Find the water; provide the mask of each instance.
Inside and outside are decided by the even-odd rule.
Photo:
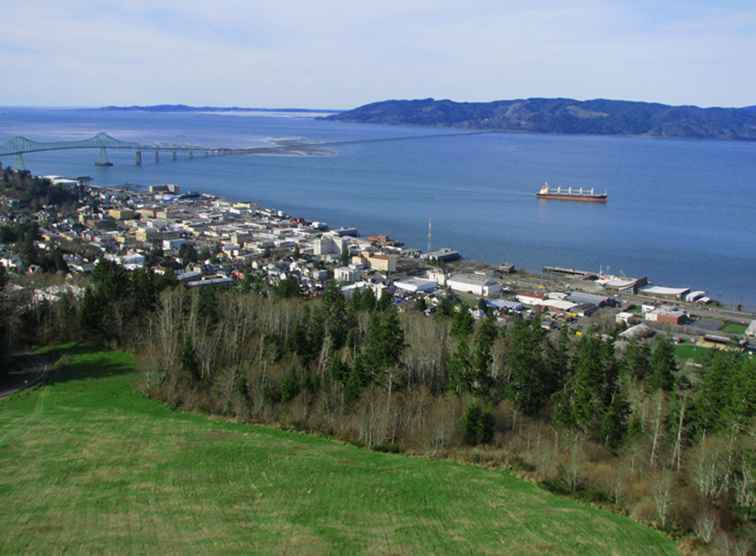
[[[501,134],[421,138],[417,136],[450,131],[388,126],[363,125],[255,115],[163,114],[59,110],[1,109],[0,114],[0,142],[19,133],[40,140],[84,138],[102,130],[124,140],[176,141],[223,146],[256,146],[281,137],[301,137],[322,141],[365,140],[393,137],[417,137],[412,140],[358,143],[338,147],[333,157],[239,156],[171,162],[166,155],[157,166],[146,153],[143,167],[133,166],[133,152],[110,152],[114,168],[94,168],[97,151],[75,151],[26,155],[26,166],[37,174],[90,175],[100,184],[176,182],[189,189],[255,201],[334,226],[355,224],[362,233],[387,233],[411,246],[426,247],[427,219],[432,218],[434,247],[449,246],[461,250],[465,257],[494,263],[508,261],[531,270],[556,265],[647,276],[657,284],[706,289],[712,297],[756,307],[756,143],[634,138]],[[538,200],[533,195],[544,179],[555,185],[582,185],[610,192],[607,206]]]

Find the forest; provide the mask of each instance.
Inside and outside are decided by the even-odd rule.
[[[704,547],[746,554],[756,538],[755,434],[756,364],[743,354],[712,351],[701,367],[680,369],[671,341],[662,336],[651,343],[619,342],[615,330],[593,329],[579,336],[544,331],[539,320],[515,320],[505,327],[490,317],[475,321],[462,302],[449,295],[431,318],[414,307],[397,308],[388,297],[377,300],[369,290],[358,291],[349,300],[331,283],[321,299],[306,301],[285,285],[273,288],[248,279],[228,290],[176,288],[175,277],[142,271],[128,273],[113,263],[99,264],[84,298],[30,307],[12,327],[16,343],[45,342],[76,339],[135,350],[142,372],[141,391],[174,407],[331,436],[371,449],[450,458],[511,471],[553,491],[603,505]]]

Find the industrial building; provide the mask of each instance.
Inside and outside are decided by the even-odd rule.
[[[487,274],[476,274],[463,273],[456,274],[447,279],[447,285],[454,291],[469,293],[480,296],[487,297],[497,295],[501,290],[499,283]]]
[[[641,289],[640,292],[643,295],[672,299],[684,300],[686,295],[691,292],[689,288],[677,288],[658,286],[649,286]]]
[[[397,288],[410,293],[430,293],[438,289],[438,285],[435,281],[431,280],[414,277],[394,282],[394,286]]]

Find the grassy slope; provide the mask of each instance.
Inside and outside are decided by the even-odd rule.
[[[131,357],[125,353],[81,353],[75,356],[70,370],[54,384],[0,402],[0,553],[229,553],[352,554],[358,552],[402,554],[428,553],[591,554],[674,554],[673,543],[657,532],[616,515],[555,496],[510,475],[450,462],[371,452],[331,440],[263,427],[232,423],[171,410],[134,392]]]

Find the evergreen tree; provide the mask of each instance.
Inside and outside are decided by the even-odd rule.
[[[651,364],[650,361],[650,351],[647,344],[633,339],[628,343],[622,362],[622,368],[630,376],[640,380],[646,379],[650,373]]]
[[[616,450],[621,446],[628,432],[628,421],[630,414],[630,406],[626,398],[623,388],[617,388],[603,413],[601,425],[601,437],[604,444],[611,449]]]
[[[345,345],[350,323],[347,318],[347,310],[345,298],[338,287],[335,282],[329,282],[324,293],[323,298],[327,313],[326,322],[326,328],[327,334],[331,337],[333,349],[338,350]]]
[[[543,347],[544,335],[538,318],[532,321],[516,320],[507,338],[508,344],[507,365],[510,377],[509,393],[517,409],[528,415],[535,415],[541,412],[549,395],[547,380],[547,371],[543,356]]]
[[[669,339],[665,336],[660,335],[656,339],[651,359],[651,373],[649,377],[648,383],[651,389],[655,391],[660,389],[669,392],[674,388],[675,382],[675,375],[677,368],[673,345]]]
[[[452,335],[458,338],[466,338],[473,332],[475,323],[474,319],[466,307],[462,305],[459,310],[453,313],[451,332]]]
[[[492,374],[493,354],[493,349],[494,343],[497,337],[498,331],[492,318],[485,318],[481,322],[477,330],[475,348],[473,355],[474,386],[479,395],[485,398],[491,397],[493,393],[493,378]]]
[[[197,359],[196,352],[191,337],[185,336],[181,354],[181,360],[182,368],[192,380],[198,381],[201,379],[199,363]]]

